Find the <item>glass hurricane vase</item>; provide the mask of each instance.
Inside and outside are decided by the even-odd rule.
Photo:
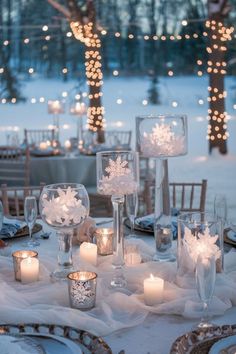
[[[154,231],[156,247],[156,253],[153,260],[160,261],[172,261],[176,259],[172,253],[172,237],[170,198],[168,175],[168,157],[174,157],[187,154],[187,118],[183,115],[162,115],[154,116],[149,116],[136,117],[136,127],[137,149],[141,156],[156,159],[155,195],[154,226]]]
[[[72,243],[73,229],[82,224],[89,214],[89,200],[87,192],[85,188],[82,184],[70,183],[62,183],[60,184],[54,184],[46,186],[43,189],[40,198],[40,213],[43,221],[48,225],[56,230],[57,234],[59,250],[58,253],[58,267],[51,275],[54,280],[61,280],[66,279],[69,272],[73,269],[72,252]]]
[[[113,261],[112,263],[115,270],[114,275],[111,281],[111,287],[116,288],[121,288],[126,286],[126,281],[123,273],[124,259],[124,246],[123,223],[123,214],[125,197],[124,196],[138,191],[139,183],[139,166],[138,153],[130,151],[110,151],[108,152],[101,152],[97,153],[97,187],[98,193],[105,195],[110,195],[113,207],[113,218],[114,216],[113,225],[114,230],[113,241]]]

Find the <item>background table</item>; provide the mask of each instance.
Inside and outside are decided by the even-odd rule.
[[[67,156],[45,157],[32,157],[30,161],[30,184],[35,186],[40,184],[42,182],[48,184],[64,182],[71,183],[80,183],[86,186],[96,186],[96,156],[88,156],[80,155],[78,156]]]

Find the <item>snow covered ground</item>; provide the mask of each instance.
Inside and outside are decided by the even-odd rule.
[[[229,153],[226,157],[215,154],[208,156],[208,146],[206,138],[207,124],[207,91],[208,81],[207,77],[183,77],[161,78],[159,84],[161,99],[161,105],[156,106],[149,104],[145,105],[147,98],[147,92],[150,83],[148,78],[126,78],[114,77],[104,80],[103,93],[104,91],[103,101],[106,111],[107,129],[133,130],[133,146],[135,141],[135,116],[147,114],[176,113],[184,113],[188,115],[189,133],[189,152],[187,156],[170,159],[170,181],[199,181],[204,178],[208,179],[207,209],[211,210],[215,194],[220,193],[226,195],[228,204],[228,214],[236,220],[236,85],[236,80],[231,77],[226,78],[226,88],[228,92],[227,103],[227,111],[230,117],[228,124],[230,136],[228,141]],[[47,113],[47,100],[62,98],[62,93],[72,91],[77,82],[71,81],[65,83],[55,80],[46,80],[35,77],[30,81],[23,83],[23,93],[28,99],[27,103],[13,104],[0,104],[0,143],[5,144],[9,131],[16,130],[22,140],[24,128],[47,128],[52,122],[52,116]],[[61,137],[63,141],[69,137],[74,136],[76,121],[74,117],[69,114],[69,104],[72,97],[66,97],[66,113],[61,116]],[[44,103],[39,102],[40,97],[46,98]],[[31,99],[36,100],[36,103],[31,103]]]

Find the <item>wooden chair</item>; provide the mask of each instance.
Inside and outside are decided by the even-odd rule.
[[[90,216],[93,217],[112,217],[113,215],[113,209],[111,201],[111,196],[106,196],[98,194],[96,190],[96,187],[86,187],[89,196],[90,202]]]
[[[41,182],[40,186],[32,187],[33,186],[27,187],[8,187],[7,184],[2,184],[0,188],[1,190],[1,196],[3,205],[4,215],[9,217],[19,217],[24,215],[24,199],[28,196],[35,196],[38,202],[39,200],[40,194],[45,184]]]
[[[21,149],[7,146],[0,149],[0,183],[5,183],[12,186],[28,186],[30,179],[30,172],[29,168],[30,158],[29,150],[30,149],[26,148],[25,155]]]
[[[171,206],[183,212],[204,212],[205,210],[206,193],[207,187],[207,180],[203,179],[200,183],[187,183],[183,182],[175,183],[170,183],[170,200]],[[154,207],[154,202],[155,188],[154,181],[147,180],[145,182],[144,195],[144,199],[146,206],[146,210],[147,214],[153,213]]]
[[[29,146],[36,146],[40,144],[40,142],[46,141],[50,141],[51,145],[55,138],[55,129],[25,129],[24,131],[25,141],[28,147]]]
[[[132,131],[123,131],[115,130],[113,131],[105,131],[105,142],[107,146],[112,147],[119,147],[125,149],[130,149],[132,135]]]

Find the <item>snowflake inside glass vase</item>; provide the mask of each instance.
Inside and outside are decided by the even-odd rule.
[[[113,265],[115,269],[115,274],[111,282],[111,287],[121,287],[125,286],[126,282],[123,275],[122,268],[124,264],[124,253],[123,230],[123,222],[122,224],[124,201],[124,196],[138,191],[139,181],[139,164],[138,153],[130,151],[113,151],[109,152],[103,152],[97,153],[97,188],[99,193],[105,195],[111,195],[113,207],[114,222],[113,223],[114,232],[113,243]]]

